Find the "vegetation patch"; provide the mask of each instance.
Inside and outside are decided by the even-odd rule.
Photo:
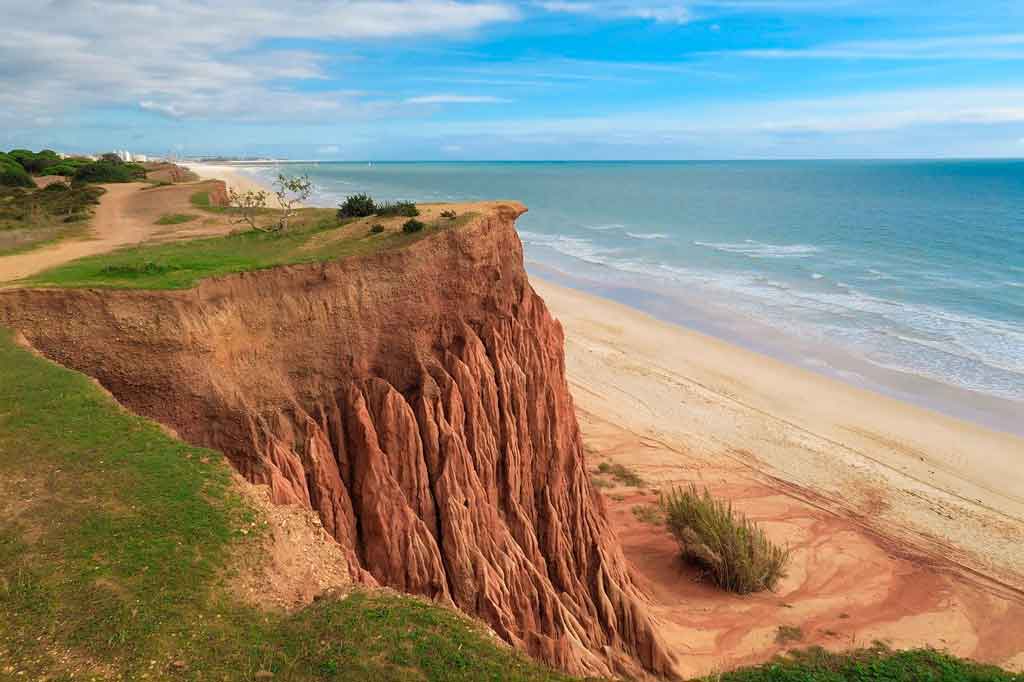
[[[665,521],[665,512],[659,505],[651,504],[637,505],[632,508],[633,515],[641,522],[653,525],[662,525]]]
[[[383,217],[391,217],[395,216],[402,217],[415,217],[420,215],[420,212],[413,202],[405,201],[399,201],[395,202],[388,202],[378,205],[376,209],[376,215]]]
[[[789,548],[781,548],[770,541],[762,529],[744,515],[733,510],[731,503],[714,498],[706,489],[700,494],[692,483],[687,490],[676,489],[661,497],[660,504],[665,513],[667,526],[679,544],[684,560],[699,566],[714,583],[725,590],[743,594],[774,588],[779,579],[785,576],[785,568],[790,556]]]
[[[88,220],[105,189],[91,186],[74,186],[59,182],[40,189],[31,189],[0,187],[0,255],[7,255],[37,247],[67,236],[81,232],[82,223]]]
[[[632,487],[640,487],[645,484],[643,479],[632,469],[620,463],[603,462],[598,465],[598,470],[600,473],[610,475],[620,484]]]
[[[180,224],[192,221],[198,218],[198,216],[193,214],[164,214],[154,222],[158,225],[173,225]]]
[[[1024,675],[1011,673],[992,666],[984,665],[961,659],[930,649],[923,649],[895,652],[879,643],[872,647],[843,653],[833,653],[818,647],[788,653],[765,664],[714,675],[714,682],[1024,682]]]
[[[349,195],[345,201],[339,204],[337,215],[339,220],[376,215],[382,217],[402,217],[413,218],[419,216],[420,212],[414,202],[402,201],[377,203],[373,198],[365,194]]]
[[[403,233],[410,234],[422,231],[426,226],[426,224],[414,218],[413,218],[406,221],[403,225]]]

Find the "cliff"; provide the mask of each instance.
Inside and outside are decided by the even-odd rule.
[[[547,662],[577,674],[670,673],[671,661],[657,634],[587,474],[571,398],[564,375],[562,330],[528,283],[514,221],[523,207],[502,204],[466,225],[438,233],[399,250],[319,264],[283,267],[208,280],[187,291],[15,290],[0,292],[0,324],[16,328],[44,355],[94,377],[129,408],[173,428],[185,441],[221,450],[248,480],[269,485],[274,501],[313,508],[342,547],[353,578],[427,596],[484,619],[503,639]]]

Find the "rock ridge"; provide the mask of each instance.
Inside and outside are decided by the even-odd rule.
[[[607,519],[603,502],[590,483],[564,366],[562,329],[528,282],[514,221],[525,209],[516,203],[494,204],[469,224],[434,234],[403,249],[324,263],[288,266],[208,280],[187,291],[17,289],[0,292],[0,322],[19,330],[44,355],[95,378],[129,408],[171,427],[186,441],[221,450],[248,481],[268,485],[273,502],[311,508],[341,547],[352,579],[430,597],[485,620],[505,641],[574,674],[671,674],[673,666]]]

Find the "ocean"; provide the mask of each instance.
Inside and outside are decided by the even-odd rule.
[[[308,173],[316,188],[315,204],[331,205],[362,191],[379,199],[423,202],[516,199],[530,207],[518,224],[531,273],[611,298],[661,317],[851,382],[1006,430],[1024,431],[1024,161],[788,161],[754,162],[321,163],[286,167],[289,173]],[[266,179],[275,168],[248,169]]]

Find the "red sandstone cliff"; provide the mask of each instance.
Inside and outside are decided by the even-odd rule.
[[[249,480],[270,485],[275,502],[309,505],[346,551],[350,571],[358,579],[432,597],[483,619],[504,639],[546,661],[576,673],[636,672],[637,664],[654,673],[668,673],[671,666],[585,470],[578,429],[564,373],[562,331],[528,283],[513,222],[523,208],[506,204],[464,227],[441,232],[402,250],[323,264],[285,267],[205,281],[193,290],[177,292],[62,290],[0,291],[0,322],[21,330],[36,348],[55,360],[95,377],[128,407],[174,428],[185,440],[221,450]]]

